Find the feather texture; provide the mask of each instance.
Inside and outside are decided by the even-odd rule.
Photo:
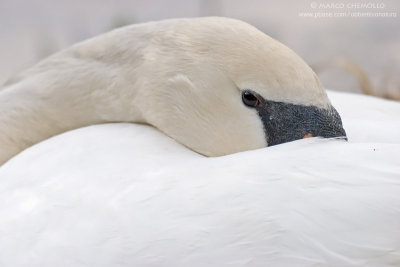
[[[132,124],[109,124],[87,127],[62,134],[25,150],[0,168],[0,267],[34,266],[234,266],[400,266],[400,125],[399,120],[400,104],[369,97],[336,93],[329,94],[342,116],[349,138],[349,142],[311,138],[272,147],[215,158],[206,158],[188,149],[151,127]]]

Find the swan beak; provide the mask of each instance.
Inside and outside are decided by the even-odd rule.
[[[314,106],[309,106],[290,104],[287,103],[264,100],[260,107],[257,109],[263,123],[268,146],[275,145],[296,140],[313,137],[335,138],[339,138],[347,140],[346,133],[342,125],[342,121],[340,115],[332,106],[326,109],[319,108]]]

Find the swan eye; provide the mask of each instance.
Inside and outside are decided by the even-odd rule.
[[[247,90],[242,93],[242,100],[245,105],[251,107],[255,107],[259,106],[260,102],[260,101],[256,95],[252,92],[248,90]]]

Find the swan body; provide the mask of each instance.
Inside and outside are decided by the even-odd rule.
[[[198,18],[194,19],[177,19],[139,24],[118,29],[75,45],[48,58],[9,81],[0,91],[0,165],[29,146],[66,131],[89,125],[111,122],[134,122],[152,125],[192,150],[207,156],[219,156],[299,139],[306,135],[333,137],[345,135],[339,116],[332,106],[316,75],[307,64],[290,49],[248,24],[237,20],[225,18]],[[242,103],[243,91],[257,100],[251,108]]]
[[[349,142],[311,138],[267,148],[220,157],[208,158],[191,151],[152,127],[134,124],[108,124],[86,127],[59,135],[32,147],[19,154],[0,168],[0,252],[0,266],[178,266],[286,266],[400,266],[400,141],[399,104],[370,97],[339,93],[330,93],[331,99],[340,112],[349,135]]]

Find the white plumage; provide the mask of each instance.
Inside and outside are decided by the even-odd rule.
[[[246,23],[226,18],[201,18],[163,21],[126,27],[83,42],[50,57],[15,78],[0,90],[0,164],[7,162],[0,167],[0,267],[91,266],[196,266],[400,266],[400,141],[399,104],[369,97],[332,93],[333,103],[342,115],[350,142],[312,138],[273,147],[208,159],[193,150],[210,157],[265,147],[272,140],[276,116],[267,116],[270,103],[307,107],[319,116],[324,112],[333,116],[331,104],[315,73],[294,52]],[[338,114],[333,120],[313,116],[305,125],[319,118],[317,126],[333,133],[344,133]],[[130,122],[147,123],[155,127],[133,124],[105,124],[73,130],[80,127],[107,122]],[[242,96],[250,89],[256,105],[246,104]],[[278,134],[298,128],[302,123],[296,116],[291,129],[283,128]]]
[[[28,149],[0,167],[0,266],[191,266],[196,267],[213,266],[400,266],[400,260],[400,125],[399,120],[400,104],[370,97],[330,92],[332,101],[342,115],[350,142],[312,138],[267,148],[214,158],[207,158],[193,152],[151,127],[132,124],[110,124],[87,127],[57,136]]]

